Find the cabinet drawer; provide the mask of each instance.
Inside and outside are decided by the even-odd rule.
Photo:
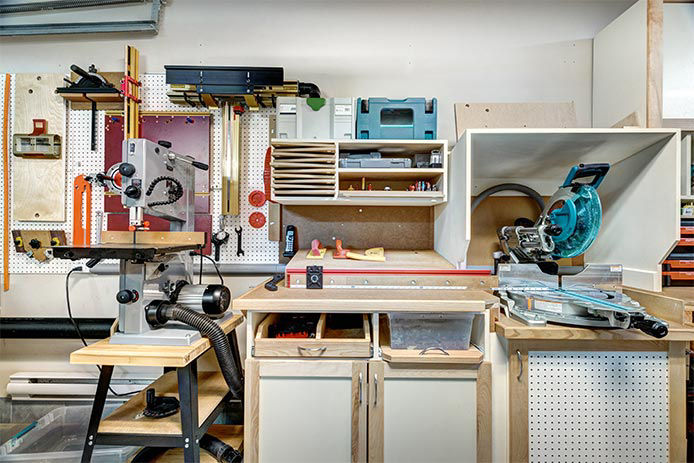
[[[367,314],[328,314],[322,313],[319,318],[315,330],[315,337],[307,338],[282,338],[272,337],[272,326],[280,321],[280,314],[269,314],[258,326],[254,341],[254,357],[317,357],[326,358],[349,357],[371,357],[371,337],[369,320]]]

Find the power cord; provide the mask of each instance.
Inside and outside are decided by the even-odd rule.
[[[191,251],[191,257],[196,255],[200,257],[200,284],[202,284],[202,275],[203,269],[202,262],[202,258],[209,260],[214,266],[216,272],[220,280],[220,284],[224,286],[224,280],[221,273],[217,263],[215,260],[208,256],[203,254],[202,252]]]
[[[69,318],[82,342],[85,347],[88,346],[87,342],[80,329],[75,319],[72,314],[70,301],[69,288],[69,279],[72,273],[76,271],[82,271],[83,267],[81,265],[70,270],[67,274],[65,281],[65,290],[67,307],[67,311]],[[133,395],[142,391],[140,390],[127,392],[125,393],[118,393],[113,390],[109,384],[108,388],[111,394],[117,397],[125,397]],[[98,365],[96,365],[100,372],[101,372],[101,367]]]

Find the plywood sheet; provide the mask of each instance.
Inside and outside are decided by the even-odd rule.
[[[455,103],[454,107],[456,127],[456,139],[460,137],[465,130],[471,128],[577,128],[577,120],[574,102],[561,102],[559,103]]]
[[[60,159],[27,159],[11,156],[11,162],[13,181],[13,215],[15,220],[41,222],[62,222],[66,221],[65,210],[65,151],[66,139],[65,135],[66,105],[65,101],[55,93],[55,89],[63,83],[61,74],[16,74],[15,79],[15,92],[13,134],[27,134],[33,132],[33,119],[45,119],[47,123],[48,133],[60,135],[62,142]]]
[[[593,42],[593,105],[592,117],[593,127],[611,127],[634,112],[638,115],[637,120],[642,123],[647,123],[647,100],[648,72],[647,64],[648,54],[647,10],[648,0],[640,0],[596,35]]]
[[[433,249],[433,208],[427,207],[360,207],[342,206],[338,207],[322,206],[286,206],[282,207],[281,223],[285,226],[294,225],[297,229],[297,247],[303,249],[310,248],[312,239],[318,239],[326,245],[334,247],[336,239],[341,239],[345,248],[362,248],[383,247],[388,250]],[[284,250],[284,236],[280,247]]]

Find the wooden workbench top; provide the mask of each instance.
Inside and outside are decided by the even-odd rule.
[[[110,365],[156,366],[163,367],[183,367],[209,349],[211,345],[208,339],[203,337],[189,346],[168,346],[134,345],[111,344],[107,338],[73,352],[70,356],[70,363],[77,364]],[[243,322],[243,315],[233,315],[222,322],[221,326],[225,333],[229,333]]]
[[[603,328],[595,329],[585,328],[549,323],[545,326],[540,327],[526,325],[519,321],[510,318],[505,315],[500,315],[499,319],[495,324],[496,333],[508,339],[521,340],[573,340],[582,341],[605,340],[632,341],[694,341],[694,327],[688,327],[675,322],[669,322],[669,333],[666,337],[659,339],[647,335],[636,329],[607,329]]]
[[[282,281],[276,291],[269,291],[261,284],[233,301],[233,310],[246,311],[275,312],[354,312],[363,313],[400,311],[417,312],[479,312],[499,301],[495,296],[480,290],[444,289],[297,289],[288,289]]]
[[[321,265],[324,272],[334,269],[373,270],[412,270],[413,272],[425,270],[443,270],[454,271],[455,267],[438,253],[432,250],[385,250],[386,261],[382,262],[353,260],[353,259],[333,259],[334,249],[327,249],[326,254],[323,259],[307,259],[308,249],[300,249],[287,265],[287,269],[298,269],[305,271],[306,266]],[[365,250],[351,249],[352,252],[363,254]]]

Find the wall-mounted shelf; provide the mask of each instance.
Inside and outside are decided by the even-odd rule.
[[[299,140],[273,139],[271,143],[273,149],[271,166],[272,172],[272,199],[280,204],[291,205],[360,205],[383,206],[431,206],[446,203],[448,176],[448,151],[447,140]],[[409,157],[414,161],[414,156],[430,154],[434,149],[443,153],[441,168],[338,168],[340,154],[378,152],[384,157]],[[431,190],[410,192],[409,187],[420,182]]]

